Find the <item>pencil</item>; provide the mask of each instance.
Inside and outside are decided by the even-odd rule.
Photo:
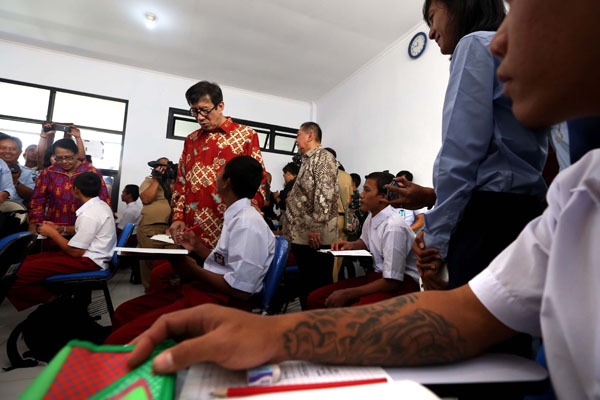
[[[197,224],[191,227],[184,230],[183,233],[189,232],[190,231],[200,226],[202,224],[198,223],[200,224]]]
[[[373,378],[371,379],[367,379],[347,381],[329,382],[314,383],[300,384],[268,386],[240,387],[231,388],[219,390],[211,393],[213,396],[223,398],[248,396],[262,394],[282,392],[293,391],[318,389],[362,385],[388,382],[387,378]]]

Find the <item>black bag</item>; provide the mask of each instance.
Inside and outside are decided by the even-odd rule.
[[[97,323],[87,312],[87,306],[81,306],[82,303],[70,298],[60,298],[55,301],[40,306],[23,321],[12,330],[7,342],[7,354],[12,366],[4,370],[37,366],[39,361],[48,362],[72,339],[77,339],[102,344],[111,331],[111,326],[105,327]],[[17,346],[18,337],[22,336],[29,350],[23,353],[23,358],[19,352]]]

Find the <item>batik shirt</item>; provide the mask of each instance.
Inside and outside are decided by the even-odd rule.
[[[338,214],[338,187],[337,162],[331,153],[325,150],[320,145],[305,153],[302,157],[302,164],[294,185],[288,196],[288,200],[285,217],[287,222],[284,226],[283,235],[293,243],[307,245],[310,231],[320,233],[322,244],[330,244],[337,240],[338,234],[337,220]]]
[[[65,223],[69,225],[75,225],[76,215],[76,210],[83,204],[78,200],[74,198],[73,191],[73,181],[80,174],[84,172],[92,172],[97,173],[100,177],[102,182],[102,186],[99,197],[110,205],[108,192],[101,175],[92,165],[85,161],[83,161],[72,176],[69,176],[64,169],[55,164],[41,171],[33,193],[30,206],[29,219],[29,223],[40,223],[45,220],[60,223]]]
[[[258,209],[262,208],[264,202],[266,177],[257,134],[251,128],[238,124],[227,118],[217,132],[205,132],[201,129],[194,132],[187,136],[178,167],[178,172],[172,199],[173,221],[184,221],[187,227],[201,224],[193,230],[202,243],[211,249],[215,247],[220,236],[223,223],[223,216],[226,206],[216,189],[216,178],[221,168],[231,159],[237,156],[248,155],[258,160],[263,168],[263,180],[257,193],[251,203]]]

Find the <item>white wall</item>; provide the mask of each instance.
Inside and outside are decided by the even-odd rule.
[[[415,33],[422,31],[428,33],[426,24],[420,24],[347,80],[317,101],[317,120],[324,131],[323,144],[332,147],[337,151],[339,160],[348,172],[357,172],[363,177],[370,172],[388,169],[394,174],[404,168],[414,173],[416,183],[431,185],[432,166],[441,143],[441,121],[443,100],[449,74],[449,60],[447,56],[442,56],[436,43],[428,41],[424,54],[416,60],[411,59],[407,54],[408,43]]]
[[[177,161],[182,151],[183,141],[165,139],[169,107],[188,108],[184,95],[188,87],[202,79],[211,80],[210,76],[202,76],[201,65],[198,70],[198,79],[194,80],[56,52],[0,41],[0,77],[15,80],[130,100],[129,105],[123,155],[120,193],[123,186],[130,183],[139,184],[150,170],[146,163],[161,156]],[[297,127],[303,122],[311,119],[313,104],[223,86],[226,115],[284,126]],[[292,158],[272,153],[263,153],[267,170],[272,171],[274,191],[283,187],[282,168]]]

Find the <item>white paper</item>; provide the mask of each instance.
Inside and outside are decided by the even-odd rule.
[[[146,248],[122,247],[117,247],[112,251],[117,251],[119,256],[123,253],[131,253],[150,254],[181,255],[185,255],[189,254],[189,251],[185,249],[168,249]]]
[[[356,257],[362,256],[367,257],[372,257],[372,254],[370,253],[366,250],[351,250],[335,251],[326,249],[322,249],[318,251],[321,252],[326,253],[330,253],[335,257],[353,256]]]
[[[164,234],[156,234],[158,235],[151,236],[150,239],[154,240],[171,244],[174,244],[174,242],[171,236]]]
[[[280,381],[270,386],[279,386],[283,385],[347,381],[382,378],[392,381],[389,376],[382,367],[364,367],[324,365],[298,361],[290,361],[279,364],[281,375]],[[189,369],[179,400],[196,400],[213,399],[212,392],[229,388],[247,386],[246,371],[231,371],[212,363],[197,363]]]

